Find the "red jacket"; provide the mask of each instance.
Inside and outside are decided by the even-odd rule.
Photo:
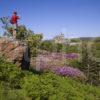
[[[11,18],[10,22],[12,23],[10,24],[17,24],[17,20],[19,19],[19,16],[15,15],[14,14]]]

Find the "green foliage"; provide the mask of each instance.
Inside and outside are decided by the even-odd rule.
[[[34,98],[32,99],[35,100],[39,99],[46,100],[44,99],[51,100],[85,100],[85,99],[87,100],[91,100],[98,99],[100,95],[99,94],[99,89],[96,89],[96,87],[94,87],[82,84],[75,81],[71,79],[65,77],[61,77],[51,73],[45,73],[47,74],[43,74],[39,76],[40,75],[34,75],[25,77],[22,83],[22,88],[27,91],[26,92],[27,96]]]
[[[99,79],[100,77],[99,75],[100,71],[99,73],[100,69],[100,62],[97,62],[95,59],[94,61],[90,55],[89,55],[87,42],[83,41],[82,48],[82,65],[80,69],[83,71],[85,71],[83,72],[87,75],[88,81],[91,85],[92,84],[99,85]]]
[[[55,42],[48,40],[46,40],[42,42],[40,46],[40,49],[52,52],[60,52],[73,53],[73,52],[76,53],[78,52],[78,50],[77,46],[70,46],[63,44],[57,43],[53,43]]]
[[[31,30],[29,30],[23,25],[19,25],[21,26],[18,26],[17,30],[16,39],[19,40],[23,41],[25,43],[29,46],[31,53],[31,54],[33,57],[37,55],[38,53],[38,48],[40,47],[41,41],[43,37],[42,34],[33,34],[35,33]],[[7,36],[12,36],[13,32],[13,27],[11,26],[6,29],[8,33]]]
[[[32,99],[27,99],[27,98],[21,90],[10,90],[9,88],[9,90],[4,87],[0,87],[0,100],[30,100]]]
[[[99,58],[100,58],[100,41],[95,41],[97,42],[93,42],[92,46],[91,51],[94,57]]]
[[[100,42],[100,37],[97,37],[97,39],[96,37],[94,41],[96,42]]]
[[[43,37],[42,34],[34,34],[30,35],[29,37],[27,37],[26,41],[28,45],[30,48],[33,47],[38,48],[40,45],[41,41]]]
[[[31,56],[35,57],[39,52],[38,51],[38,50],[40,47],[41,42],[43,37],[42,34],[33,34],[29,36],[28,36],[26,40],[26,42],[29,48],[30,48]]]
[[[13,88],[13,87],[20,88],[19,83],[19,81],[21,77],[21,73],[20,69],[17,68],[17,66],[2,60],[1,58],[0,65],[0,81],[3,81],[1,82],[5,81],[4,85],[8,86],[6,85],[8,85]]]
[[[40,49],[52,52],[53,50],[53,42],[49,40],[45,40],[44,42],[43,40],[40,46]]]
[[[29,36],[33,34],[34,34],[34,32],[30,30],[27,29],[24,25],[20,25],[20,27],[19,25],[17,29],[16,32],[17,30],[16,39],[20,40],[24,40]],[[7,32],[7,35],[8,37],[13,35],[13,26],[10,26],[6,28]]]
[[[23,40],[24,39],[29,35],[35,33],[32,31],[27,29],[24,25],[19,25],[21,26],[18,26],[17,30],[17,34],[16,39],[18,39]],[[8,36],[12,36],[13,32],[13,25],[11,25],[11,24],[8,17],[2,17],[4,18],[0,18],[0,22],[1,20],[3,24],[3,27],[6,31],[6,35]]]
[[[71,42],[80,42],[80,39],[78,38],[74,38],[69,41]]]
[[[77,53],[79,52],[79,51],[77,46],[66,46],[66,53],[74,53],[72,52]]]
[[[77,81],[71,79],[66,77],[62,77],[54,74],[52,73],[36,74],[29,71],[23,71],[18,68],[14,65],[5,61],[3,60],[5,59],[0,59],[0,88],[1,92],[0,93],[0,98],[1,96],[3,100],[98,100],[100,97],[100,89],[99,87],[89,86],[91,85],[86,85]]]
[[[54,42],[49,40],[45,40],[44,42],[43,40],[40,46],[40,49],[45,50],[51,52],[62,52],[63,50],[64,45],[63,44],[55,43]],[[65,45],[65,47],[66,47],[66,46]]]
[[[2,21],[3,27],[4,29],[8,29],[9,25],[10,27],[10,22],[8,17],[3,17],[1,18],[0,19],[1,23]]]
[[[23,92],[22,94],[20,82],[23,77],[24,77],[24,73],[18,68],[17,67],[16,65],[10,63],[5,61],[5,59],[1,58],[0,59],[0,98],[3,100],[25,100],[25,95]]]
[[[69,66],[73,66],[73,67],[81,69],[82,64],[81,61],[80,61],[76,59],[77,60],[68,60]]]
[[[56,45],[57,51],[58,52],[62,52],[63,50],[63,46],[65,45],[57,43]]]
[[[20,25],[19,27],[18,25],[17,34],[16,38],[20,40],[24,40],[25,39],[31,34],[33,34],[33,32],[29,30],[27,30],[27,29],[24,25]]]

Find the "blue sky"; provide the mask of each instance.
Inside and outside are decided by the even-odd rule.
[[[12,12],[15,10],[16,10],[21,18],[19,24],[23,24],[35,32],[40,32],[44,34],[44,38],[46,39],[50,39],[54,37],[56,35],[60,34],[60,32],[63,32],[65,35],[65,37],[81,37],[86,36],[84,37],[96,36],[100,36],[100,0],[0,0],[0,17],[5,16],[11,16]],[[2,30],[0,27],[0,32],[2,32]],[[1,22],[0,25],[1,27]]]

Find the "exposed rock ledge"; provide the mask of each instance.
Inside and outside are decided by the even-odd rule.
[[[2,56],[6,57],[8,61],[13,63],[17,65],[17,66],[21,66],[22,68],[27,69],[29,68],[30,60],[29,54],[29,50],[26,44],[20,41],[11,39],[10,38],[6,38],[2,37],[1,39],[0,37],[0,52],[1,56]]]

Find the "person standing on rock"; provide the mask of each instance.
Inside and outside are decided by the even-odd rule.
[[[13,12],[13,14],[10,20],[10,22],[13,26],[13,39],[16,39],[16,37],[18,26],[18,22],[19,16],[17,16],[17,12]]]

